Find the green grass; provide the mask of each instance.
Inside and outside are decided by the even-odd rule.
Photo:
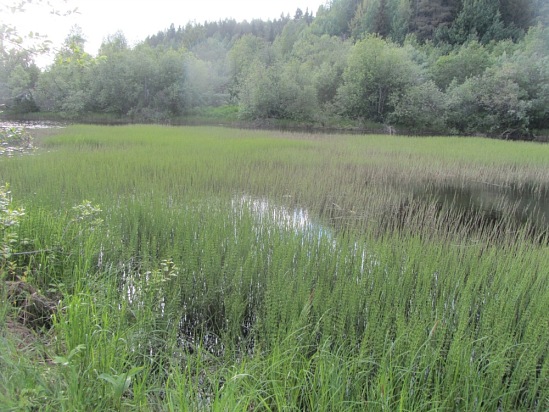
[[[549,406],[549,324],[549,256],[546,244],[532,241],[527,226],[513,225],[509,217],[493,227],[480,227],[474,214],[450,207],[441,211],[436,202],[412,197],[409,186],[441,187],[451,182],[512,186],[542,193],[549,183],[549,146],[478,139],[371,136],[325,136],[216,128],[73,126],[43,139],[35,155],[0,160],[0,177],[10,183],[15,203],[27,209],[19,228],[20,250],[37,252],[13,258],[26,280],[44,292],[61,296],[53,328],[27,349],[19,347],[7,326],[17,310],[5,303],[0,312],[0,403],[7,410],[131,410],[376,411],[547,410]],[[281,217],[291,216],[295,207],[308,215],[310,225],[306,231],[280,222]],[[72,208],[87,199],[102,212],[88,214]]]

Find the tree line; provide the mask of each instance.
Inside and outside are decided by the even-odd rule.
[[[0,98],[12,112],[56,112],[68,118],[77,118],[89,113],[102,113],[121,118],[146,121],[163,121],[210,108],[228,108],[244,120],[281,119],[300,124],[326,125],[359,124],[380,124],[416,132],[464,134],[483,133],[506,138],[529,138],[549,127],[549,30],[547,26],[548,0],[334,0],[319,8],[315,15],[308,10],[296,10],[295,15],[267,21],[238,22],[229,20],[167,28],[131,48],[121,32],[106,38],[95,57],[84,51],[85,35],[76,28],[70,33],[51,66],[41,70],[33,63],[33,54],[27,50],[1,47]]]

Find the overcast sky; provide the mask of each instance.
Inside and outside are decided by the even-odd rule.
[[[62,7],[78,8],[79,12],[68,17],[61,17],[50,14],[51,7],[43,6],[29,5],[24,13],[0,17],[10,21],[18,27],[21,33],[32,31],[47,35],[56,46],[62,43],[73,25],[80,25],[87,40],[86,51],[92,54],[96,53],[102,41],[108,35],[121,30],[132,45],[148,36],[166,28],[173,23],[176,27],[183,26],[188,22],[216,21],[227,18],[233,18],[239,21],[259,18],[264,20],[277,18],[283,13],[293,16],[297,8],[301,8],[304,13],[307,8],[315,14],[319,6],[325,4],[327,0],[68,0],[66,4],[61,0],[49,0],[50,3]],[[0,0],[0,4],[12,4],[15,0]]]

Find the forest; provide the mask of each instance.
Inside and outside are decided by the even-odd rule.
[[[141,43],[131,46],[122,32],[107,36],[95,56],[84,51],[87,36],[76,26],[68,35],[53,64],[41,69],[35,63],[36,50],[10,46],[8,30],[2,29],[0,65],[0,101],[5,107],[5,115],[23,116],[33,112],[65,119],[80,120],[94,114],[96,119],[167,123],[195,117],[218,120],[236,120],[261,125],[269,122],[316,127],[372,129],[406,133],[466,135],[483,135],[508,139],[531,139],[547,134],[549,113],[549,1],[543,0],[331,0],[315,11],[297,9],[294,15],[281,15],[279,19],[242,21],[229,20],[179,25],[177,21],[164,30],[146,37]]]

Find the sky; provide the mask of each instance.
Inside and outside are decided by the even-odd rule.
[[[255,19],[277,19],[281,14],[293,16],[298,7],[304,12],[307,8],[316,15],[319,6],[326,4],[326,0],[65,0],[43,0],[44,5],[30,4],[23,13],[17,13],[1,17],[17,27],[20,33],[37,32],[48,37],[53,43],[54,47],[59,47],[74,25],[80,26],[86,39],[86,51],[94,56],[104,38],[122,30],[131,46],[149,36],[167,28],[173,23],[175,27],[184,26],[189,22],[203,23],[205,21],[215,21],[231,17],[238,21]],[[59,9],[77,9],[78,13],[67,16],[58,16],[50,14],[52,5]],[[0,4],[13,4],[16,0],[0,0]],[[48,58],[42,58],[41,66],[47,62]]]

